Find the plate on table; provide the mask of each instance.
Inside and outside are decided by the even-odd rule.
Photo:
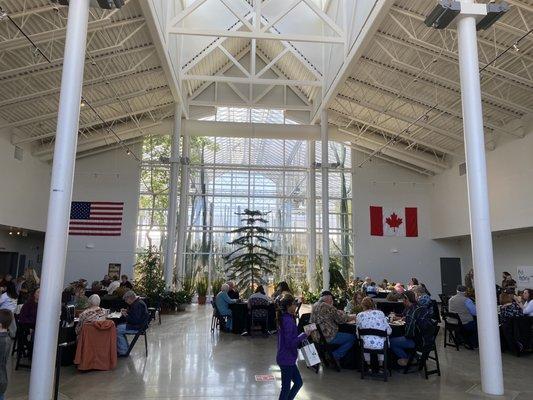
[[[114,312],[107,315],[108,320],[109,319],[120,319],[122,317],[122,313],[120,312]]]

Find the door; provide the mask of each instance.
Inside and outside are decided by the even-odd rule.
[[[19,254],[16,252],[0,252],[0,274],[4,275],[9,274],[13,275],[16,271],[17,267],[18,257]]]
[[[462,284],[462,278],[461,263],[460,258],[440,258],[441,277],[442,289],[442,293],[448,295],[453,295],[456,293],[456,289],[458,285]]]

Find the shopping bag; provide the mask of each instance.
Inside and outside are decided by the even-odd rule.
[[[311,367],[315,365],[320,364],[321,361],[315,346],[314,343],[310,343],[306,341],[300,350],[303,355],[305,362],[308,367]]]

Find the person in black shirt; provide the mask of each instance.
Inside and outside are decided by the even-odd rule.
[[[228,295],[231,299],[238,300],[240,296],[238,291],[236,290],[234,282],[229,281],[227,283],[229,287]]]
[[[128,289],[133,289],[133,286],[129,280],[127,275],[123,275],[122,274],[121,279],[120,287],[124,287]]]
[[[141,329],[143,329],[150,320],[150,316],[146,304],[131,290],[130,290],[124,294],[123,299],[128,305],[128,309],[121,310],[126,323],[120,324],[116,327],[117,335],[117,351],[119,356],[125,356],[129,346],[126,336],[126,334],[135,334]]]

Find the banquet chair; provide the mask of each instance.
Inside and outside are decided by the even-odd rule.
[[[133,339],[129,345],[128,349],[125,355],[127,357],[129,356],[136,343],[140,336],[144,336],[145,348],[145,353],[147,357],[148,355],[147,330],[148,330],[151,320],[151,318],[145,325],[144,327],[136,331],[136,333],[125,333],[127,337],[128,336],[134,336]]]
[[[324,362],[325,366],[329,367],[330,365],[334,366],[337,372],[340,372],[340,366],[336,363],[332,352],[340,346],[335,344],[328,343],[324,335],[323,334],[319,324],[317,323],[316,325],[318,337],[318,343],[314,343],[317,345],[317,350],[320,357]]]
[[[31,361],[33,349],[33,334],[31,328],[17,322],[17,328],[15,341],[16,349],[16,359],[15,370],[18,370],[20,367],[25,368],[31,368]],[[27,359],[29,364],[25,364],[20,361],[23,359]]]
[[[461,341],[462,333],[462,328],[463,330],[461,319],[457,313],[445,312],[442,316],[444,323],[444,347],[449,346],[455,347],[458,352]]]
[[[419,371],[423,369],[425,378],[428,379],[429,375],[436,374],[441,377],[440,366],[437,350],[436,342],[440,327],[439,325],[435,325],[431,328],[433,329],[432,342],[424,344],[424,345],[418,342],[409,357],[407,364],[404,368],[403,373],[407,374],[411,366],[417,366]],[[435,362],[436,366],[434,370],[428,370],[427,363],[428,359]],[[417,362],[412,364],[416,357]]]
[[[383,355],[383,371],[382,376],[384,381],[387,382],[388,376],[392,376],[392,370],[389,363],[388,354],[389,347],[388,344],[388,336],[387,331],[383,330],[373,329],[357,329],[358,335],[360,351],[361,365],[361,379],[364,379],[366,374],[366,363],[364,355],[366,354],[380,356],[378,355]],[[369,349],[364,347],[364,336],[373,336],[384,337],[385,339],[382,349]],[[379,376],[379,374],[371,374],[371,376]]]
[[[310,323],[311,313],[305,313],[300,316],[297,324],[298,328],[298,333],[300,333],[304,332],[304,326],[308,325]]]
[[[249,301],[250,311],[249,315],[250,319],[249,326],[249,333],[252,338],[254,334],[252,334],[257,323],[260,325],[264,334],[268,334],[269,320],[268,311],[270,306],[267,300],[259,299],[250,299]]]

